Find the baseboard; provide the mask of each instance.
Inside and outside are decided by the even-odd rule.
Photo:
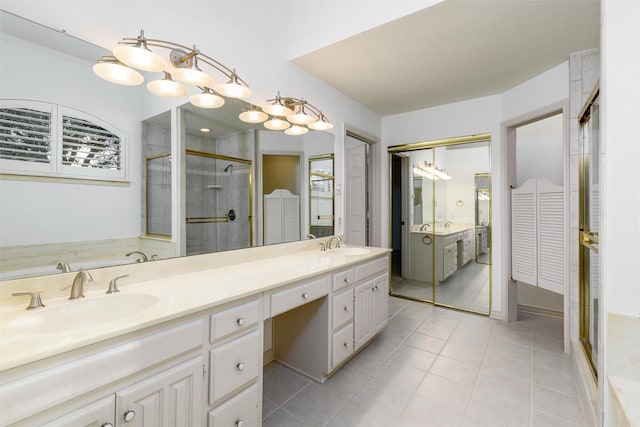
[[[263,366],[265,366],[269,363],[270,363],[275,360],[274,359],[273,348],[269,348],[271,349],[268,349],[263,352]]]
[[[503,317],[502,311],[492,310],[489,317],[492,319],[497,320],[504,320]]]
[[[562,320],[564,319],[564,312],[562,311],[545,308],[542,307],[532,306],[521,304],[517,305],[518,312],[542,316],[550,317]]]

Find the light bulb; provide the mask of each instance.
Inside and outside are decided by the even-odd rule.
[[[222,84],[218,84],[214,89],[220,94],[227,97],[232,98],[247,98],[252,95],[252,91],[247,87],[239,83],[237,75],[236,76],[235,71],[231,76],[229,82]]]
[[[299,135],[303,135],[309,132],[309,130],[307,127],[296,125],[294,125],[284,131],[285,134],[294,136]]]
[[[271,120],[264,122],[264,126],[268,129],[273,130],[283,130],[288,129],[291,125],[288,121],[284,120],[280,117],[275,116]]]
[[[177,81],[195,86],[204,87],[214,87],[215,81],[213,77],[197,68],[174,68],[171,72],[172,77]]]
[[[140,42],[136,45],[120,45],[113,49],[114,55],[118,60],[127,65],[134,68],[146,71],[151,71],[155,72],[162,71],[167,68],[167,62],[159,55],[149,50],[144,42]]]
[[[297,112],[296,112],[288,117],[287,116],[287,120],[295,124],[303,125],[307,125],[312,123],[316,121],[315,118],[305,113],[303,104],[297,108]]]
[[[308,127],[314,130],[318,130],[319,131],[332,129],[334,126],[330,122],[322,120],[318,120],[314,122],[309,124]]]
[[[148,83],[147,87],[150,91],[156,95],[166,97],[179,97],[184,96],[188,93],[188,89],[183,85],[171,79],[169,73],[165,72],[165,78],[160,80],[155,80]]]
[[[144,80],[143,76],[138,72],[130,68],[119,62],[114,57],[113,60],[106,59],[104,62],[99,62],[93,66],[94,73],[103,79],[113,83],[130,86],[140,85]]]
[[[267,114],[253,107],[249,109],[242,112],[239,117],[243,122],[250,123],[262,123],[268,118]]]
[[[211,90],[206,87],[203,92],[199,94],[193,95],[189,98],[190,103],[196,106],[201,108],[214,109],[223,106],[225,102],[224,98],[217,95]]]

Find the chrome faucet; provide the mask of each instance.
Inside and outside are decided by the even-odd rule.
[[[424,223],[420,228],[420,232],[425,231],[425,229],[431,229],[431,224],[429,223]]]
[[[140,255],[141,258],[139,258],[138,257],[137,262],[148,262],[149,260],[147,256],[147,255],[140,251],[135,250],[125,254],[127,255],[125,256],[129,256],[133,254],[137,254]]]
[[[64,273],[70,272],[71,270],[69,265],[68,262],[64,261],[60,261],[56,267],[56,269],[58,269],[62,271]]]
[[[336,246],[334,247],[338,248],[340,247],[340,243],[342,240],[343,239],[339,236],[332,236],[328,242],[327,245],[327,249],[331,249],[331,245],[334,240],[336,241]]]
[[[316,236],[314,234],[310,233],[306,235],[306,238],[309,239],[316,239]]]
[[[451,226],[451,222],[449,220],[448,222],[445,222],[444,226],[446,227],[444,228],[449,228]]]
[[[84,285],[87,283],[92,283],[93,281],[91,274],[83,269],[80,269],[74,279],[69,299],[74,300],[85,296],[83,294]]]

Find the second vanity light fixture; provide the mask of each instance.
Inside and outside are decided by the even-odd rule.
[[[193,105],[203,108],[219,108],[226,102],[220,95],[230,98],[248,98],[252,93],[247,84],[231,69],[193,47],[192,49],[170,41],[146,38],[142,30],[140,36],[133,38],[124,38],[113,50],[113,56],[103,56],[93,67],[94,72],[100,77],[113,83],[132,86],[141,84],[145,79],[137,70],[163,73],[162,78],[148,82],[147,88],[156,95],[167,97],[179,97],[187,95],[188,91],[186,84],[198,87],[202,93],[191,96],[189,100]],[[205,64],[223,75],[227,79],[226,83],[216,84],[214,77],[200,69],[199,64]],[[168,60],[151,50],[150,47],[165,49],[169,51]]]
[[[423,165],[414,166],[413,170],[414,174],[422,176],[428,178],[432,180],[440,180],[438,179],[449,180],[453,178],[445,172],[444,169],[436,167],[434,164],[425,161]]]
[[[250,105],[238,116],[241,120],[247,123],[262,123],[267,129],[274,130],[283,130],[286,135],[302,135],[307,133],[309,129],[318,130],[327,130],[333,128],[333,126],[322,112],[316,107],[302,99],[290,97],[281,97],[279,92],[275,98],[267,100],[268,104],[260,108],[254,105]]]

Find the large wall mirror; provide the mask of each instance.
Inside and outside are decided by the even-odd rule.
[[[490,312],[491,285],[490,280],[490,202],[490,135],[461,137],[389,148],[391,187],[391,240],[393,244],[391,291],[393,295],[486,314]]]
[[[0,189],[3,201],[0,213],[0,280],[58,273],[67,269],[93,268],[262,245],[264,241],[264,230],[261,161],[264,152],[295,151],[299,159],[299,172],[296,176],[300,208],[298,239],[311,233],[310,158],[334,153],[334,137],[331,133],[314,131],[302,136],[290,136],[241,122],[237,116],[246,105],[243,101],[228,99],[222,108],[210,110],[200,109],[189,104],[172,106],[148,93],[144,87],[123,87],[106,82],[94,75],[92,68],[97,58],[108,53],[102,48],[0,10],[0,38],[3,57],[22,58],[18,61],[1,61],[0,99],[5,100],[40,100],[60,110],[71,107],[112,125],[124,134],[121,178],[96,180],[43,174],[24,175],[3,169],[0,178]],[[160,114],[145,112],[165,110]],[[163,110],[156,105],[168,105]]]

